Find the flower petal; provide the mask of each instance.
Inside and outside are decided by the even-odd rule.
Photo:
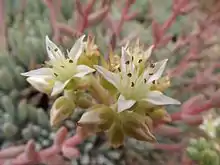
[[[95,71],[95,70],[85,65],[77,65],[77,72],[79,72],[75,74],[74,77],[79,77],[80,78],[86,75]]]
[[[122,95],[120,95],[118,99],[118,103],[117,101],[118,107],[118,112],[121,112],[128,109],[132,107],[136,102],[135,100],[126,100],[124,96]]]
[[[50,60],[54,60],[62,58],[65,58],[63,54],[60,49],[56,46],[56,44],[51,41],[47,35],[45,39],[46,45],[46,49],[48,54],[48,58],[49,56]]]
[[[157,91],[150,91],[147,96],[148,97],[142,100],[144,100],[153,104],[158,105],[163,105],[178,104],[182,104],[179,101],[174,99],[162,94],[161,92]]]
[[[96,65],[93,67],[108,81],[117,88],[119,87],[120,83],[120,78],[118,74],[111,72],[106,69],[100,66]]]
[[[48,93],[46,94],[50,93],[51,89],[52,91],[53,85],[49,82],[50,80],[47,81],[47,79],[40,77],[28,77],[27,80],[34,88],[43,93]]]
[[[149,58],[150,58],[150,57],[152,53],[152,51],[154,47],[154,45],[152,45],[144,52],[144,56],[143,57],[145,61]]]
[[[36,77],[34,76],[42,77],[40,76],[44,77],[44,76],[48,77],[52,77],[51,70],[50,68],[41,68],[33,70],[23,73],[20,74],[23,76],[33,76]]]
[[[84,113],[78,122],[80,124],[99,124],[99,123],[101,120],[99,116],[99,113],[96,111],[90,110],[92,111],[88,111]]]
[[[84,48],[84,43],[83,41],[85,37],[85,35],[83,35],[78,39],[77,40],[73,46],[68,54],[69,58],[73,59],[74,62],[77,63],[78,59],[82,53]]]
[[[162,75],[165,69],[168,59],[167,59],[160,61],[156,63],[155,62],[155,67],[153,75],[149,77],[148,81],[146,82],[148,83],[152,82],[154,80],[158,80]]]
[[[54,96],[61,93],[64,89],[66,85],[66,83],[63,83],[59,81],[56,81],[52,90],[51,96]]]
[[[121,54],[122,52],[121,59],[120,63],[121,62],[120,64],[122,73],[123,72],[126,72],[126,68],[127,66],[126,62],[128,61],[131,62],[131,58],[126,50],[126,48],[122,47],[122,48],[121,52],[122,50]]]

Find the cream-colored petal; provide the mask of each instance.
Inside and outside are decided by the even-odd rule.
[[[155,64],[155,68],[152,76],[150,76],[147,82],[148,83],[152,82],[154,80],[158,80],[162,75],[165,69],[168,59],[166,59],[161,61],[160,61],[156,63]]]
[[[82,53],[85,46],[84,42],[83,41],[85,37],[85,35],[83,35],[78,39],[77,40],[73,46],[68,54],[69,58],[73,59],[73,60],[76,64],[79,58]]]
[[[126,70],[128,64],[125,63],[130,62],[131,62],[131,58],[126,50],[126,48],[122,47],[121,54],[122,52],[120,64],[121,70],[122,72],[126,72],[127,68]]]
[[[34,76],[41,77],[52,77],[52,73],[51,75],[52,71],[51,68],[41,68],[33,70],[23,73],[20,74],[23,76],[33,76],[36,77]]]
[[[96,111],[91,111],[93,110],[89,111],[88,111],[84,113],[78,122],[80,124],[99,124],[101,120],[99,116],[99,113]]]
[[[144,52],[144,56],[143,57],[145,61],[149,58],[150,58],[150,57],[152,53],[152,51],[154,47],[154,45],[152,45]]]
[[[65,57],[61,51],[56,44],[51,41],[47,35],[45,38],[46,45],[46,49],[48,54],[48,56],[50,59],[51,60],[56,60],[60,59],[65,58]]]
[[[143,100],[156,105],[162,105],[181,104],[178,100],[171,98],[158,91],[151,91],[147,94],[147,98],[143,99]]]
[[[122,95],[120,95],[117,102],[118,108],[118,112],[121,112],[128,109],[132,107],[136,102],[135,100],[126,100],[124,96]]]
[[[78,74],[77,72],[73,77],[79,77],[80,78],[86,75],[95,71],[95,70],[85,65],[77,65],[77,70]]]
[[[51,96],[54,96],[61,93],[64,89],[66,85],[66,83],[63,83],[59,81],[56,81],[52,90]]]
[[[50,93],[51,89],[52,91],[53,85],[48,81],[51,81],[41,77],[28,77],[27,80],[34,88],[43,93],[48,93],[46,94]]]
[[[93,67],[108,81],[118,89],[120,85],[120,78],[118,74],[111,72],[104,68],[100,66],[96,65]]]

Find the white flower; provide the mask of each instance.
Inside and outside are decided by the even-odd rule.
[[[201,129],[205,131],[210,137],[215,138],[216,136],[216,128],[220,126],[220,117],[219,117],[215,119],[213,119],[212,115],[207,115],[202,118],[204,119],[203,122],[199,127]]]
[[[45,62],[51,67],[46,67],[33,70],[30,71],[25,73],[22,73],[23,76],[29,76],[29,82],[35,87],[42,92],[47,92],[43,90],[43,89],[47,83],[44,82],[54,82],[52,84],[52,89],[51,96],[61,93],[65,87],[70,81],[73,78],[80,78],[86,75],[95,71],[95,70],[85,65],[77,65],[77,62],[84,49],[85,44],[83,41],[85,35],[82,35],[76,42],[68,53],[67,58],[65,56],[57,46],[50,40],[48,36],[46,36],[46,47],[49,59],[49,61]],[[44,86],[44,87],[40,89],[39,85],[39,81],[43,82]],[[49,86],[52,83],[48,83]],[[36,82],[38,82],[37,85],[36,87]],[[46,88],[49,89],[49,87]]]
[[[118,112],[121,112],[132,107],[136,102],[137,101],[145,101],[152,104],[157,105],[159,105],[180,104],[180,102],[176,100],[162,94],[161,92],[157,91],[151,91],[150,88],[152,84],[161,77],[166,65],[167,61],[167,59],[155,63],[151,63],[140,75],[139,68],[140,67],[135,67],[132,56],[128,55],[127,51],[123,47],[122,50],[122,54],[121,58],[120,71],[119,73],[115,73],[111,72],[104,68],[100,66],[95,66],[96,70],[108,81],[116,87],[120,93],[120,95],[118,99]]]

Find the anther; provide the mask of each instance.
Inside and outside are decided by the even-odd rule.
[[[63,68],[64,68],[64,65],[59,66]]]
[[[53,74],[57,77],[59,75],[56,73]]]
[[[151,68],[154,68],[155,66],[154,62],[153,64],[152,62],[150,65]]]
[[[153,75],[153,73],[149,73],[149,75]]]
[[[152,83],[155,84],[156,84],[156,80],[153,80]]]
[[[72,61],[70,58],[69,63],[73,63],[73,59]]]
[[[131,82],[131,87],[134,87],[135,83],[134,85],[134,82]]]
[[[119,68],[118,66],[118,71],[121,72],[120,66]]]
[[[126,61],[125,64],[129,65],[130,63],[130,61]]]
[[[144,60],[140,59],[139,58],[138,63],[140,63]]]
[[[53,50],[56,52],[59,50],[56,48]]]
[[[145,83],[147,83],[147,79],[145,77],[144,82]]]
[[[133,62],[134,58],[132,55],[132,60]]]
[[[127,76],[130,77],[133,75],[130,73],[128,73]]]

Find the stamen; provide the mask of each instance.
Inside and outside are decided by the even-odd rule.
[[[130,64],[130,61],[126,61],[125,64],[128,65]]]
[[[139,58],[138,63],[140,63],[144,60],[140,59]]]
[[[130,73],[128,73],[127,76],[130,77],[133,75]]]
[[[70,58],[69,63],[73,63],[73,59],[72,61]]]
[[[153,75],[153,73],[149,73],[149,75]]]
[[[132,55],[132,60],[133,62],[134,58]]]
[[[48,50],[52,50],[51,49],[48,45]]]
[[[64,65],[59,66],[63,68],[64,68]]]
[[[154,68],[155,66],[154,62],[153,64],[152,62],[150,65],[151,68]]]
[[[57,77],[59,75],[56,73],[53,74]]]
[[[119,67],[118,66],[118,71],[121,72],[121,68]]]
[[[144,82],[145,83],[147,83],[147,79],[145,77]]]
[[[134,87],[135,83],[134,85],[134,82],[131,82],[131,87]]]
[[[156,84],[156,80],[153,80],[152,83],[155,84]]]
[[[56,48],[53,50],[56,52],[59,50]]]

